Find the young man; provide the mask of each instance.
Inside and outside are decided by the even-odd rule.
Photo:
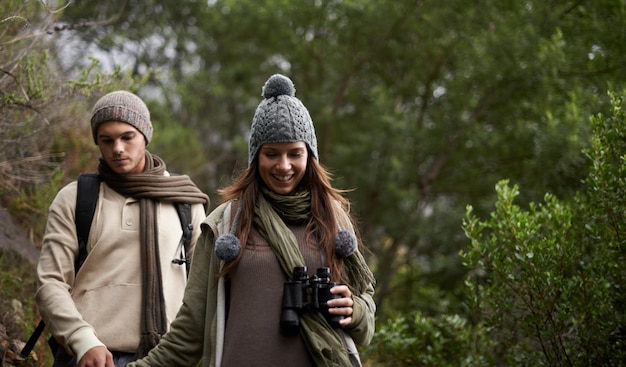
[[[152,137],[153,129],[148,108],[138,96],[126,91],[117,91],[105,95],[94,105],[91,120],[93,138],[101,153],[98,169],[100,182],[97,204],[87,242],[87,256],[75,275],[75,264],[79,251],[75,221],[75,211],[78,188],[76,181],[61,189],[51,205],[37,269],[39,285],[36,298],[42,318],[60,346],[55,357],[55,366],[121,366],[146,354],[167,330],[181,304],[187,276],[185,263],[175,259],[190,257],[200,232],[199,225],[205,219],[210,199],[185,175],[170,175],[163,160],[145,149]],[[192,239],[187,254],[181,254],[183,230],[175,202],[191,204]]]

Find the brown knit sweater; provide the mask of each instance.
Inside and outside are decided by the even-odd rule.
[[[257,232],[253,230],[242,259],[232,276],[230,284],[230,302],[228,310],[228,319],[226,325],[224,350],[222,367],[247,366],[263,367],[288,366],[315,366],[299,333],[294,336],[283,336],[280,331],[280,318],[283,290],[283,283],[287,280],[270,246]],[[310,275],[315,274],[316,269],[321,266],[320,251],[313,245],[305,245],[305,226],[289,226],[295,235]]]

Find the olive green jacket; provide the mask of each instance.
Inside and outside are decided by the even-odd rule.
[[[172,323],[169,331],[147,357],[127,365],[129,367],[160,366],[166,367],[187,366],[220,367],[224,332],[225,296],[223,278],[215,279],[222,263],[214,254],[214,241],[220,234],[228,233],[232,216],[229,202],[217,207],[202,224],[202,233],[196,247],[182,306],[176,318]],[[369,344],[374,335],[376,306],[373,300],[374,289],[371,285],[364,294],[352,296],[355,302],[351,324],[344,329],[356,344],[363,345]],[[346,217],[341,223],[342,228],[353,229]]]

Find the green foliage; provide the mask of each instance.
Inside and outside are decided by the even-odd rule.
[[[74,78],[68,78],[63,86],[68,89],[68,93],[85,96],[89,96],[95,93],[99,93],[122,89],[134,91],[144,84],[153,75],[150,70],[141,76],[135,76],[131,74],[123,72],[120,66],[116,66],[111,72],[106,74],[102,73],[100,69],[101,61],[93,57],[89,58],[90,63],[85,67],[80,70]]]
[[[586,230],[584,241],[585,248],[590,255],[589,261],[592,265],[593,275],[599,279],[596,284],[603,285],[595,304],[598,309],[594,313],[595,318],[588,321],[597,323],[597,331],[584,336],[591,343],[596,343],[605,348],[600,350],[612,356],[616,361],[626,361],[626,294],[623,290],[626,286],[626,227],[624,223],[626,206],[625,196],[626,188],[626,113],[625,90],[620,93],[609,93],[613,107],[610,116],[597,115],[592,118],[594,133],[592,146],[586,153],[592,162],[589,177],[585,180],[588,190],[581,204],[581,226]]]
[[[48,213],[48,208],[58,191],[63,185],[65,177],[64,172],[59,170],[54,175],[49,182],[41,183],[23,187],[19,195],[6,198],[11,214],[22,220],[22,226],[30,229],[32,234],[35,234],[39,239],[43,235]]]
[[[592,141],[592,145],[586,152],[592,163],[592,169],[586,181],[589,188],[590,203],[593,207],[589,209],[594,223],[606,222],[602,229],[608,231],[600,233],[607,244],[626,255],[626,213],[621,209],[626,208],[626,118],[624,95],[612,93],[611,98],[613,109],[611,117],[599,115],[592,118],[593,127],[595,132]]]
[[[435,317],[427,317],[418,312],[411,317],[407,315],[388,319],[379,329],[376,334],[374,343],[370,346],[363,349],[363,357],[368,361],[367,365],[393,367],[452,367],[471,366],[476,367],[489,365],[488,360],[476,353],[476,344],[484,344],[485,348],[489,343],[486,337],[486,333],[479,327],[473,327],[462,317],[458,315],[442,315]]]
[[[10,250],[0,249],[0,285],[0,323],[6,327],[6,335],[19,340],[26,340],[39,321],[39,316],[35,306],[34,297],[36,286],[35,268],[32,264],[23,258],[17,253]],[[32,352],[37,354],[37,360],[29,359],[23,362],[20,366],[48,366],[53,364],[46,343],[39,343]]]
[[[621,85],[626,79],[623,35],[613,30],[625,28],[625,0],[598,0],[593,2],[541,1],[508,2],[448,0],[443,7],[438,2],[349,0],[345,1],[224,0],[133,1],[117,0],[95,4],[77,2],[64,11],[62,21],[77,26],[90,19],[99,26],[82,28],[71,40],[99,49],[114,66],[122,63],[115,56],[124,55],[124,66],[137,75],[155,67],[164,71],[159,78],[151,78],[143,90],[157,96],[163,107],[157,114],[187,127],[194,135],[185,147],[173,147],[188,133],[164,127],[171,136],[153,148],[174,157],[177,171],[191,173],[209,194],[230,181],[234,169],[246,164],[245,141],[264,80],[275,71],[291,76],[316,125],[321,161],[336,173],[336,186],[349,189],[354,213],[359,216],[364,240],[375,256],[370,257],[378,278],[377,299],[381,318],[425,305],[419,294],[444,294],[451,299],[459,297],[465,274],[457,252],[468,243],[459,225],[466,203],[472,202],[478,215],[486,215],[493,201],[493,184],[506,177],[525,188],[519,199],[524,202],[541,199],[546,190],[566,199],[575,193],[587,171],[582,148],[590,146],[588,116],[607,109],[606,84]],[[403,292],[410,280],[434,288],[418,292]],[[462,312],[459,299],[450,302],[453,313]],[[181,155],[189,158],[179,166]]]
[[[0,249],[0,266],[3,270],[0,274],[0,284],[3,284],[0,288],[0,315],[6,315],[6,310],[11,307],[12,300],[18,300],[25,305],[34,305],[33,299],[36,288],[36,280],[34,274],[34,266],[22,258],[18,253],[8,250]],[[13,335],[23,338],[25,336],[23,331],[26,325],[31,323],[35,320],[34,307],[23,310],[26,312],[7,324],[10,328]]]
[[[509,187],[506,180],[496,186],[498,197],[495,210],[488,221],[481,222],[474,216],[469,206],[465,225],[468,237],[472,240],[470,247],[462,255],[466,263],[476,274],[473,280],[467,282],[475,309],[479,309],[487,325],[493,325],[492,335],[499,341],[506,358],[518,358],[517,363],[527,358],[529,366],[537,364],[533,345],[538,342],[545,355],[545,365],[559,365],[568,360],[571,349],[566,333],[572,327],[571,310],[580,286],[584,286],[576,274],[576,268],[581,259],[577,254],[577,243],[572,226],[572,213],[568,206],[560,204],[553,195],[546,195],[544,204],[536,205],[532,202],[527,212],[513,203],[519,193],[517,187]]]
[[[626,316],[624,289],[626,285],[623,214],[626,209],[626,202],[620,193],[624,194],[624,159],[626,155],[626,116],[622,97],[611,94],[613,113],[609,119],[599,115],[593,119],[593,146],[585,152],[592,162],[585,190],[569,201],[560,201],[553,195],[547,193],[542,204],[530,203],[527,211],[514,203],[519,194],[517,185],[510,186],[506,180],[496,185],[497,199],[495,209],[487,220],[480,220],[468,206],[464,227],[471,244],[461,255],[471,274],[466,283],[475,318],[491,330],[489,334],[499,349],[482,351],[483,355],[492,355],[507,365],[526,366],[578,366],[601,365],[622,366],[626,358],[625,332]]]
[[[462,313],[466,312],[465,306],[457,301],[459,295],[432,285],[443,280],[435,278],[438,277],[447,277],[450,281],[454,281],[454,275],[450,275],[443,269],[430,269],[426,273],[421,266],[416,266],[407,262],[398,269],[396,275],[392,281],[391,286],[395,294],[410,294],[412,297],[391,297],[382,300],[378,307],[386,309],[395,310],[397,314],[411,313],[419,309],[421,313],[427,316],[435,316],[441,314]],[[432,266],[436,266],[439,264],[445,264],[448,260],[442,260],[438,259]]]
[[[492,240],[493,260],[487,264],[512,271],[501,274],[503,283],[527,278],[547,300],[534,300],[533,307],[570,307],[569,294],[555,294],[547,284],[562,283],[572,292],[583,284],[620,284],[622,264],[616,260],[603,271],[593,242],[612,233],[609,249],[623,248],[621,201],[624,197],[619,176],[607,177],[607,172],[618,172],[622,157],[601,144],[613,163],[588,168],[582,149],[591,147],[594,157],[601,155],[592,145],[588,115],[610,112],[606,89],[621,88],[626,80],[626,32],[626,0],[504,2],[449,0],[444,3],[408,0],[380,1],[196,0],[71,2],[61,10],[44,8],[46,3],[3,0],[0,16],[0,98],[10,103],[0,106],[0,136],[15,138],[0,145],[0,190],[4,196],[32,195],[22,202],[44,203],[48,189],[37,200],[33,189],[62,170],[69,180],[97,159],[86,123],[92,102],[105,91],[124,87],[155,99],[148,101],[158,133],[150,149],[167,159],[169,170],[190,174],[208,194],[230,181],[234,168],[245,166],[247,137],[253,112],[260,100],[261,85],[271,73],[282,72],[291,76],[315,123],[322,163],[336,173],[336,186],[355,190],[349,193],[377,278],[377,299],[381,323],[396,313],[411,314],[416,308],[427,315],[465,313],[461,288],[467,271],[457,253],[469,243],[459,225],[467,202],[474,204],[466,220],[478,238],[465,253],[467,265],[479,258],[471,253]],[[553,313],[553,321],[530,336],[518,336],[529,330],[494,332],[501,340],[520,338],[520,347],[497,347],[495,354],[523,350],[517,357],[537,354],[537,334],[548,343],[564,339],[565,347],[552,346],[554,360],[575,348],[570,336],[558,337],[559,329],[570,327],[579,338],[607,338],[604,331],[585,337],[561,314]],[[494,204],[493,186],[505,177],[525,190],[519,191],[500,184],[501,203],[514,213],[502,209],[489,226],[474,218],[487,216]],[[470,269],[476,281],[473,297],[494,278],[482,264]],[[513,311],[522,308],[530,295],[530,286],[506,296],[515,303],[501,303]],[[610,329],[599,317],[618,309],[616,300],[601,305],[591,321]],[[600,202],[587,194],[574,197],[589,169],[586,191],[596,190]],[[590,302],[603,301],[617,291],[602,286],[606,293],[587,293]],[[504,249],[498,250],[492,235],[507,235]],[[562,267],[542,273],[528,264]],[[499,220],[513,223],[508,229],[495,226]],[[496,322],[497,308],[485,314]],[[541,319],[526,309],[527,320]],[[493,291],[494,298],[506,295],[505,290]],[[99,74],[109,67],[112,79]],[[523,361],[509,359],[512,365],[523,365]]]
[[[153,139],[148,148],[152,152],[166,159],[168,171],[193,176],[200,175],[199,168],[195,170],[191,170],[191,168],[198,167],[203,167],[206,163],[206,159],[203,154],[203,148],[200,136],[196,131],[177,120],[177,116],[173,115],[170,111],[166,110],[163,105],[155,104],[150,104],[151,118],[155,132]]]
[[[36,2],[7,1],[0,11],[0,91],[0,186],[0,200],[38,240],[42,235],[48,206],[57,190],[86,165],[79,156],[90,150],[86,146],[93,146],[86,115],[90,108],[84,100],[93,94],[100,95],[104,89],[136,88],[150,76],[149,72],[139,78],[123,73],[119,67],[109,73],[100,71],[98,59],[90,58],[91,63],[75,74],[63,72],[59,66],[61,61],[56,51],[56,45],[44,36],[60,31],[49,27],[60,9],[53,9]],[[76,138],[76,131],[83,133],[82,141]],[[98,157],[92,157],[93,163]]]

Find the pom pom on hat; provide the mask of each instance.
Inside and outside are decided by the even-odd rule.
[[[288,78],[280,74],[275,74],[269,78],[263,87],[262,92],[263,97],[267,99],[278,96],[283,95],[294,97],[295,95],[295,87],[292,81]]]
[[[230,233],[225,234],[221,235],[216,239],[215,246],[215,253],[218,258],[223,261],[228,262],[236,259],[241,249],[241,245],[240,241],[234,234]]]
[[[337,255],[344,258],[348,257],[354,253],[357,249],[357,239],[353,233],[345,230],[340,230],[337,234],[335,240],[336,249],[335,250]]]

